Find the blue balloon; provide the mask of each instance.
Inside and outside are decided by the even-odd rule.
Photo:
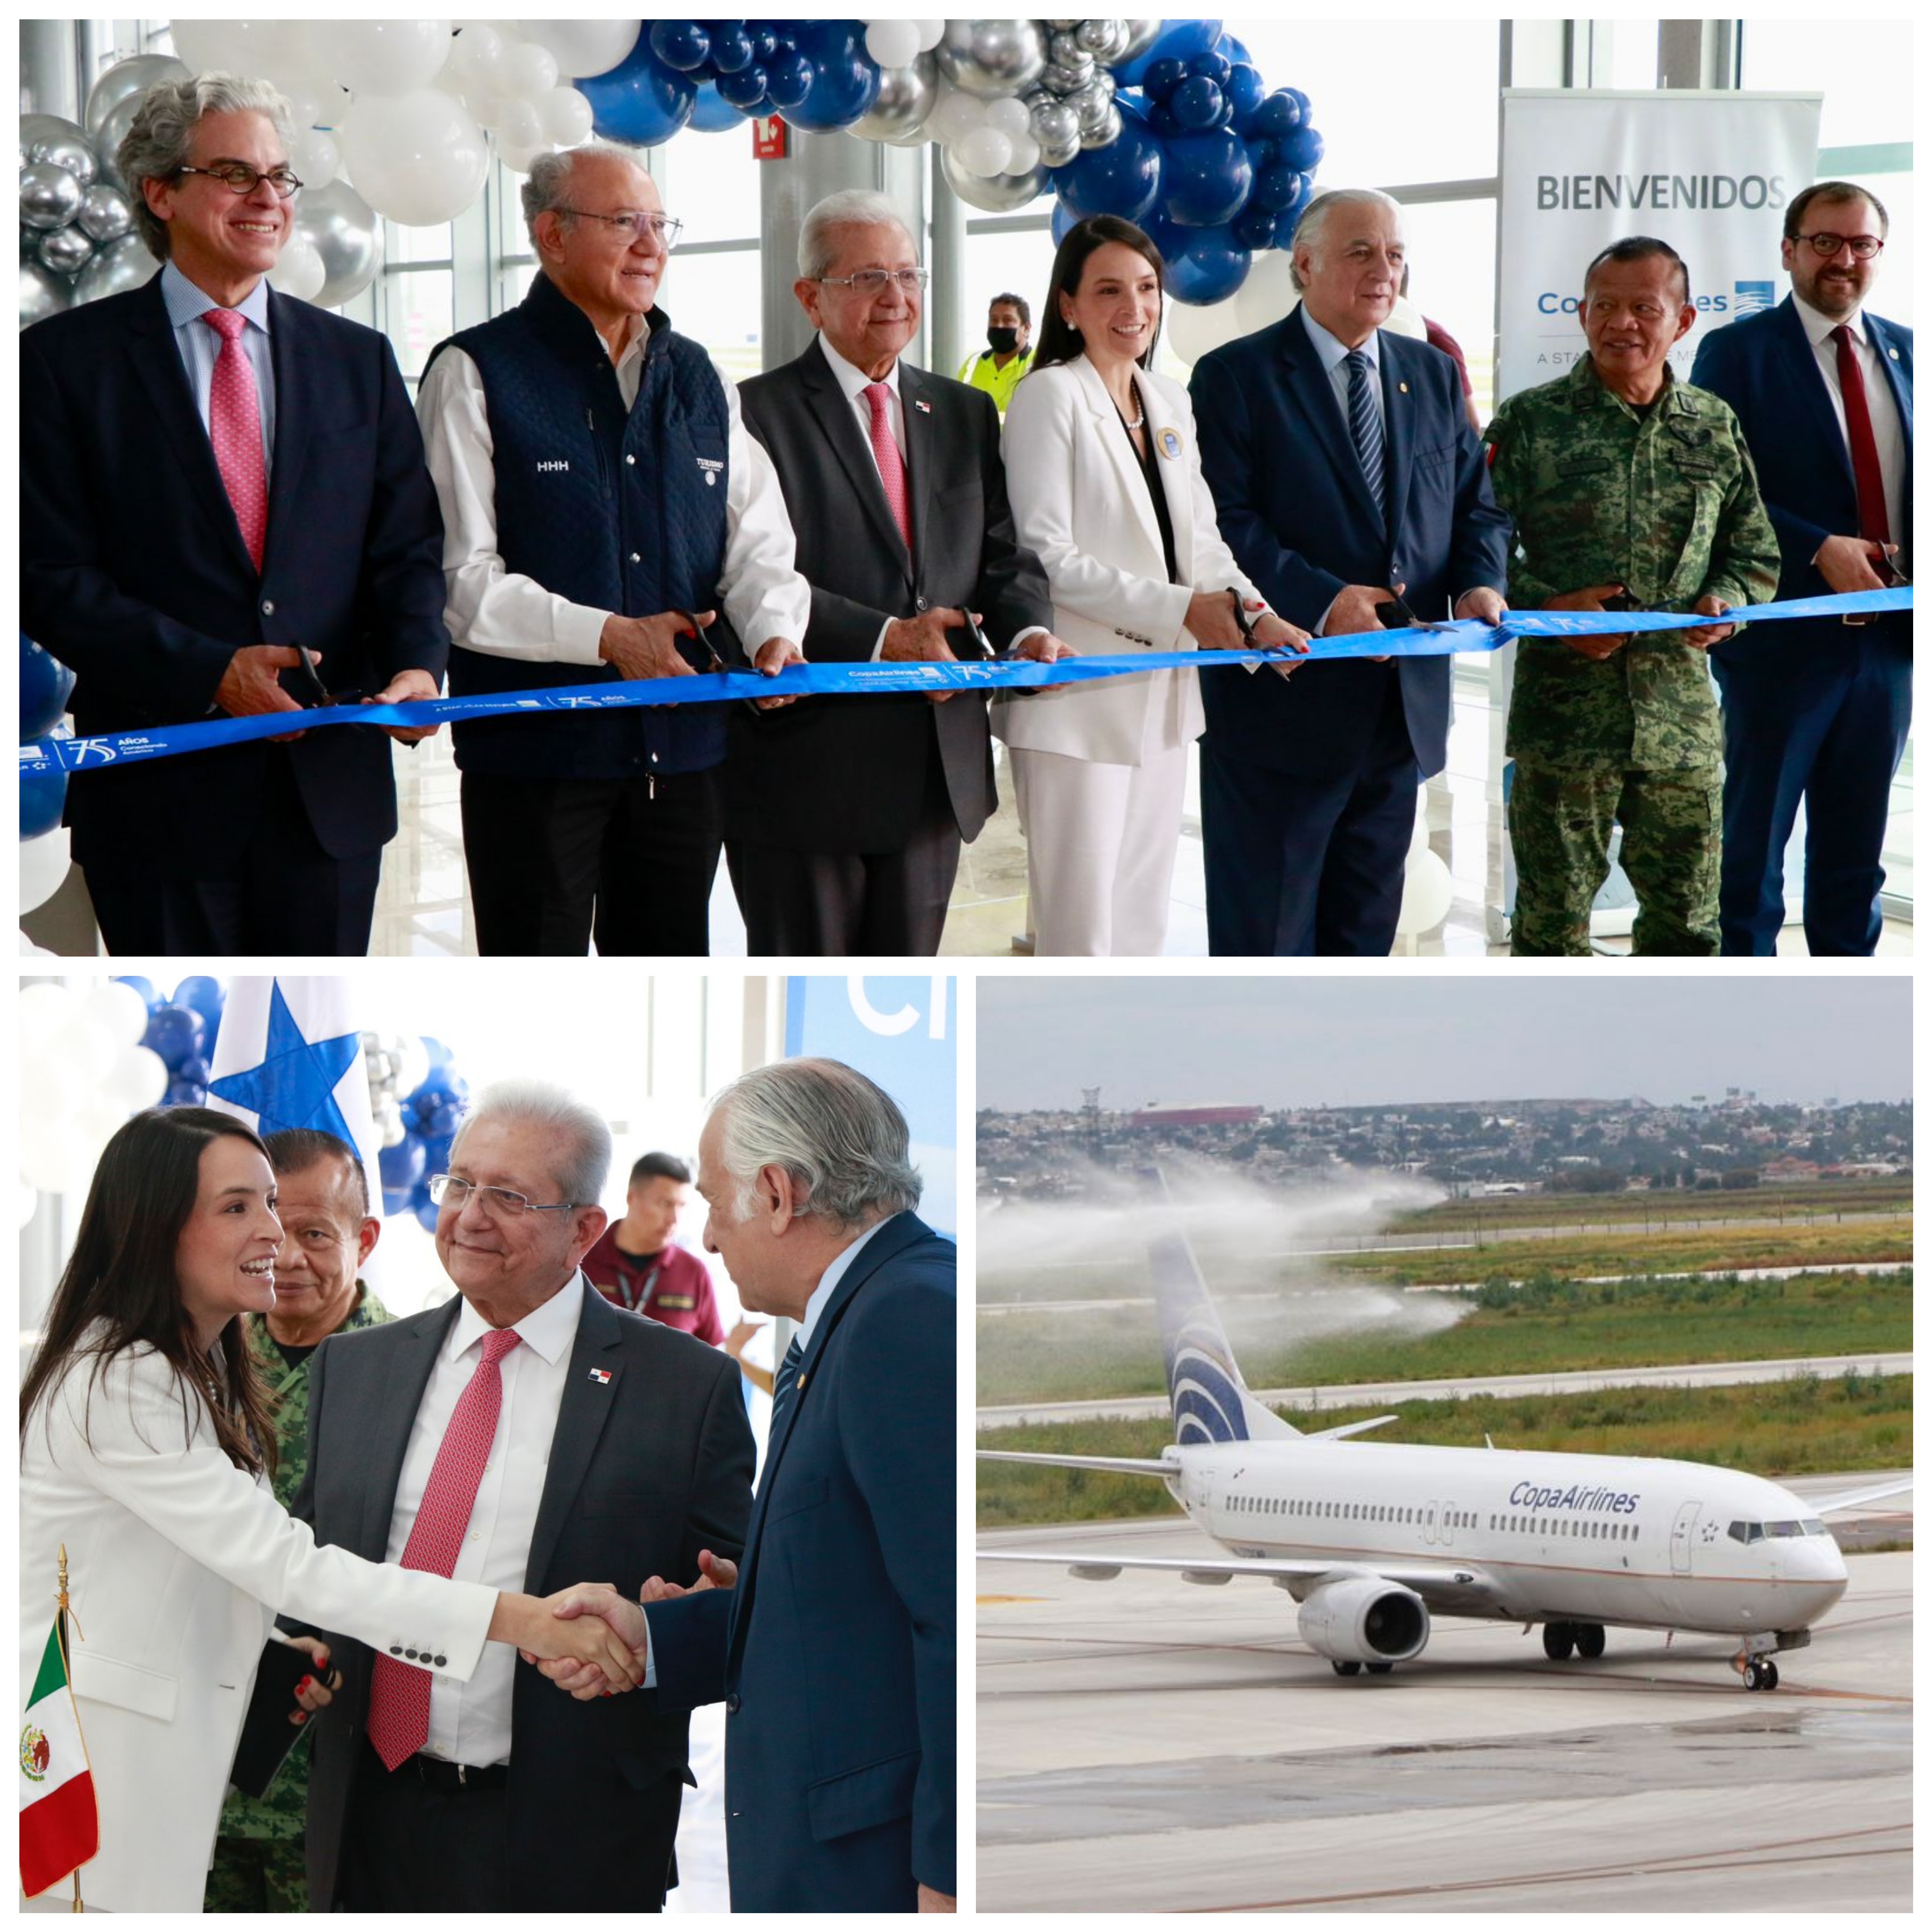
[[[22,632],[20,635],[21,661],[20,732],[22,740],[41,737],[52,730],[64,715],[75,680],[74,673]]]
[[[172,997],[175,1005],[188,1007],[200,1015],[206,1025],[205,1049],[212,1054],[225,1007],[225,992],[219,981],[209,976],[197,975],[184,979],[177,985]]]
[[[1222,91],[1234,109],[1234,124],[1246,139],[1252,137],[1252,121],[1262,102],[1267,98],[1265,84],[1259,72],[1252,66],[1240,63],[1234,67]]]
[[[648,38],[651,51],[664,66],[679,73],[691,74],[705,66],[710,56],[710,38],[703,22],[698,21],[667,20],[657,21],[650,28]]]
[[[1222,226],[1239,213],[1246,202],[1252,182],[1252,168],[1245,144],[1230,132],[1215,132],[1186,136],[1168,143],[1162,177],[1163,214],[1171,222],[1192,229]]]
[[[436,1228],[440,1212],[438,1208],[426,1197],[414,1207],[413,1211],[419,1225],[426,1231],[434,1234]]]
[[[1252,251],[1268,248],[1274,242],[1278,221],[1276,213],[1258,204],[1258,193],[1230,226],[1232,237],[1238,245]]]
[[[754,62],[754,45],[742,22],[716,22],[710,40],[711,65],[719,76],[739,73]]]
[[[1148,51],[1154,60],[1172,56],[1187,62],[1196,55],[1211,52],[1221,37],[1222,22],[1218,20],[1182,20],[1166,22]]]
[[[447,1171],[452,1142],[452,1136],[424,1136],[423,1138],[424,1159],[424,1181],[418,1186],[418,1192],[425,1198],[427,1178]]]
[[[419,1135],[409,1134],[395,1145],[382,1148],[378,1158],[387,1212],[400,1212],[400,1204],[406,1204],[424,1174],[425,1160],[423,1140]],[[403,1197],[399,1206],[388,1207],[388,1197],[393,1193]]]
[[[173,1076],[188,1060],[201,1057],[206,1028],[201,1016],[193,1010],[166,1002],[153,1007],[141,1044],[157,1053]]]
[[[434,1070],[447,1066],[453,1059],[453,1051],[434,1036],[419,1036],[421,1043],[425,1050],[430,1068]]]
[[[205,1087],[188,1081],[176,1079],[169,1083],[160,1105],[164,1108],[185,1105],[200,1106],[206,1104],[206,1090]]]
[[[1222,88],[1210,78],[1198,76],[1188,79],[1172,93],[1166,104],[1167,110],[1180,128],[1190,133],[1213,130],[1222,115],[1225,103]]]
[[[1283,89],[1267,95],[1254,111],[1244,134],[1251,140],[1280,140],[1292,134],[1300,124],[1304,109],[1292,90]]]
[[[175,1078],[206,1088],[211,1079],[211,1069],[206,1054],[206,1047],[205,1042],[204,1054],[186,1059],[175,1072]]]
[[[698,132],[720,132],[742,125],[745,118],[744,112],[722,98],[718,81],[706,81],[698,88],[688,127]]]
[[[151,1009],[158,1003],[158,996],[152,982],[143,976],[134,975],[114,976],[117,982],[132,986],[140,995],[145,1004]]]
[[[1281,141],[1281,150],[1285,163],[1305,174],[1312,173],[1318,166],[1326,147],[1322,136],[1316,129],[1304,124]]]
[[[61,822],[68,783],[68,774],[56,765],[42,770],[22,773],[20,781],[20,838],[23,842],[40,836],[54,830]]]
[[[737,70],[720,75],[714,84],[720,99],[744,112],[749,112],[762,105],[766,98],[767,82],[766,70],[762,64],[752,64]]]
[[[766,98],[774,108],[788,114],[805,102],[816,76],[812,62],[802,51],[794,49],[776,54],[765,66]]]
[[[1297,206],[1301,193],[1300,173],[1293,167],[1279,163],[1260,168],[1254,176],[1251,197],[1252,205],[1275,214]]]
[[[1166,262],[1166,290],[1174,300],[1194,305],[1212,304],[1234,294],[1246,280],[1250,265],[1250,254],[1235,241],[1228,227],[1222,226],[1193,230],[1183,250]]]
[[[1190,76],[1208,78],[1220,86],[1225,85],[1232,70],[1232,63],[1218,52],[1212,50],[1191,57],[1184,64]]]
[[[1186,64],[1180,59],[1169,58],[1156,61],[1148,67],[1140,82],[1142,91],[1150,100],[1163,101],[1189,77]]]
[[[668,68],[652,54],[648,38],[641,38],[631,54],[620,66],[605,75],[580,80],[576,83],[592,107],[594,130],[602,138],[640,146],[662,143],[683,127],[689,118],[697,89],[689,77]]]
[[[1082,218],[1062,201],[1056,200],[1052,214],[1050,224],[1052,235],[1056,247],[1064,239],[1066,234]]]
[[[878,97],[881,83],[880,70],[866,52],[862,34],[842,22],[814,22],[800,34],[800,50],[812,62],[814,75],[804,100],[786,111],[786,118],[792,124],[809,131],[831,131],[845,128],[869,111]]]
[[[1070,164],[1054,171],[1054,182],[1061,199],[1080,218],[1108,214],[1138,223],[1154,208],[1161,196],[1164,158],[1161,142],[1148,128],[1124,114],[1120,135],[1107,147],[1084,151]]]
[[[1252,64],[1252,58],[1244,42],[1232,34],[1223,34],[1216,43],[1215,50],[1232,64]]]

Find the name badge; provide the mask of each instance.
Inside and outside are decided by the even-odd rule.
[[[719,474],[725,466],[722,460],[699,457],[695,459],[700,470],[705,472],[704,479],[707,487],[715,487]]]
[[[1179,458],[1182,446],[1181,440],[1177,430],[1169,428],[1161,431],[1159,440],[1159,446],[1163,456],[1171,460]]]

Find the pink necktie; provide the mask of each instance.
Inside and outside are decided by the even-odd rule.
[[[495,1438],[502,1402],[501,1360],[520,1340],[514,1329],[493,1330],[484,1340],[482,1360],[457,1404],[436,1456],[400,1564],[406,1568],[450,1577],[470,1520],[478,1486]],[[391,1771],[423,1748],[428,1735],[431,1673],[388,1655],[377,1654],[370,1686],[368,1734],[386,1766]]]
[[[902,455],[892,434],[888,412],[891,392],[887,385],[878,382],[868,386],[864,392],[871,409],[870,440],[888,504],[910,556],[912,548],[912,534],[906,476]]]
[[[224,338],[213,373],[210,394],[210,435],[218,465],[249,556],[259,572],[262,560],[268,511],[268,490],[254,373],[238,340],[247,320],[237,311],[214,308],[200,318]]]

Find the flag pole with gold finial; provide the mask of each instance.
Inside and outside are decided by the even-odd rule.
[[[71,1696],[71,1670],[68,1658],[66,1627],[70,1610],[69,1599],[68,1553],[64,1542],[58,1546],[58,1567],[56,1629],[61,1650],[63,1673],[66,1676]],[[78,1914],[84,1910],[80,1890],[80,1868],[77,1865],[73,1873],[74,1895],[71,1911]]]

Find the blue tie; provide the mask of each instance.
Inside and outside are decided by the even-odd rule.
[[[776,1436],[796,1381],[802,1354],[802,1340],[795,1334],[782,1360],[775,1378],[772,1412],[769,1435]]]
[[[1377,509],[1386,515],[1384,490],[1384,441],[1382,425],[1370,388],[1371,368],[1366,356],[1359,350],[1349,352],[1346,358],[1349,373],[1348,412],[1351,429],[1365,479]]]

